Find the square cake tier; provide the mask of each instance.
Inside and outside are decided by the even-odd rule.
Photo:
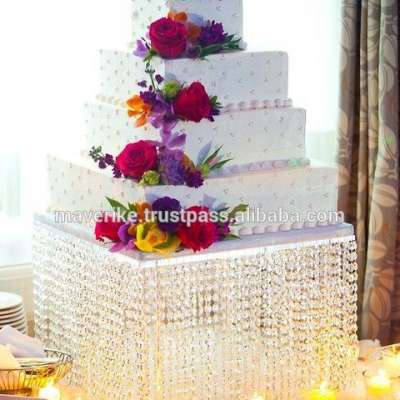
[[[242,203],[248,204],[250,210],[235,232],[241,235],[257,234],[337,223],[337,189],[335,168],[320,166],[310,166],[233,174],[228,173],[207,179],[201,188],[195,189],[182,186],[141,186],[130,180],[115,179],[107,171],[99,170],[95,164],[80,158],[73,162],[52,156],[48,158],[48,168],[50,192],[50,207],[48,211],[78,214],[83,218],[82,223],[94,227],[96,214],[110,210],[106,197],[113,198],[124,203],[146,201],[151,203],[161,197],[167,196],[177,198],[185,208],[195,205],[201,205],[216,209],[226,206],[232,207]]]
[[[157,58],[153,60],[152,65],[156,71],[167,79],[175,79],[182,83],[190,84],[195,81],[200,81],[206,88],[209,94],[213,96],[218,96],[223,106],[245,102],[249,103],[254,102],[273,101],[277,99],[286,100],[288,96],[288,55],[283,52],[258,52],[238,51],[230,53],[211,55],[205,60],[194,60],[190,59],[164,60]],[[142,60],[129,52],[106,50],[101,50],[100,54],[101,74],[100,72],[101,84],[100,95],[107,97],[111,100],[124,101],[140,91],[137,83],[148,78],[145,72],[145,65]]]
[[[214,20],[217,22],[222,22],[226,32],[230,34],[235,34],[242,38],[243,34],[243,7],[242,0],[152,0],[148,1],[132,0],[132,24],[133,38],[139,38],[145,35],[148,27],[151,23],[167,15],[170,10],[177,12],[185,12],[189,14],[193,14],[205,20]]]
[[[305,158],[305,134],[306,110],[288,107],[225,112],[215,118],[215,123],[205,120],[199,123],[187,122],[180,122],[175,131],[184,130],[187,135],[185,151],[194,162],[199,161],[198,157],[206,151],[223,145],[222,153],[233,160],[234,164],[241,165],[266,161],[278,161],[297,160]],[[82,144],[83,150],[86,156],[92,146],[102,146],[104,151],[116,155],[122,151],[127,144],[140,140],[159,140],[159,132],[150,125],[143,128],[136,128],[134,119],[128,117],[126,108],[99,102],[86,104],[85,109],[86,134]]]

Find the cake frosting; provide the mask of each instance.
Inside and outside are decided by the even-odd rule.
[[[305,110],[288,107],[273,107],[260,109],[224,112],[212,122],[207,120],[197,124],[186,122],[180,122],[176,130],[184,130],[187,134],[185,151],[195,161],[202,149],[209,147],[213,148],[221,144],[226,155],[234,159],[234,164],[240,165],[255,162],[281,160],[306,157],[305,140],[305,133],[306,115]],[[86,134],[84,135],[83,150],[86,155],[93,145],[101,145],[108,153],[115,154],[123,150],[127,143],[147,139],[156,140],[159,136],[158,131],[151,126],[135,128],[134,123],[128,116],[125,108],[102,102],[86,103],[85,110]]]
[[[141,37],[150,23],[163,15],[167,15],[170,10],[176,10],[190,14],[194,14],[200,18],[205,18],[211,20],[221,21],[228,32],[243,37],[243,0],[148,0],[144,1],[140,0],[131,0],[131,9],[133,38]]]
[[[248,204],[249,209],[271,217],[264,220],[245,219],[234,229],[239,236],[306,228],[337,223],[337,185],[335,168],[312,163],[306,158],[305,137],[306,113],[304,109],[294,107],[288,96],[288,54],[278,51],[250,52],[243,49],[207,55],[206,60],[183,57],[174,59],[155,57],[145,63],[131,51],[100,50],[100,86],[96,99],[85,104],[85,121],[86,131],[82,138],[80,157],[48,156],[48,170],[50,193],[49,211],[75,213],[85,211],[98,212],[111,209],[105,198],[110,197],[126,202],[142,201],[151,202],[163,196],[175,197],[185,208],[196,204],[204,206]],[[222,170],[211,172],[201,187],[173,186],[169,184],[146,186],[114,174],[97,166],[87,155],[93,147],[116,156],[130,143],[141,141],[157,141],[160,137],[159,128],[149,123],[140,124],[128,115],[127,100],[139,92],[137,84],[148,78],[150,65],[154,69],[152,79],[156,76],[161,81],[176,80],[183,86],[198,81],[210,95],[218,96],[218,113],[198,122],[178,119],[174,131],[184,131],[186,136],[185,153],[195,164],[204,155],[222,146],[223,155],[231,160]],[[149,46],[144,35],[149,24],[173,11],[187,13],[194,20],[222,22],[227,32],[242,37],[243,29],[243,6],[241,0],[132,0],[133,39],[140,38]],[[279,216],[283,212],[285,219],[274,220],[271,215]],[[135,95],[140,102],[145,95]],[[81,221],[85,226],[94,227],[87,222]],[[155,90],[143,84],[146,90]]]
[[[87,213],[81,222],[92,227],[94,217],[108,208],[106,196],[128,202],[132,199],[139,202],[152,202],[158,198],[168,196],[178,199],[184,207],[200,204],[211,207],[242,203],[248,203],[250,207],[249,215],[243,217],[247,220],[235,227],[238,235],[247,235],[329,225],[337,223],[334,212],[337,201],[335,177],[336,173],[334,168],[315,165],[302,165],[297,167],[281,166],[268,170],[232,172],[226,175],[210,177],[201,188],[194,190],[184,186],[160,186],[144,187],[129,180],[117,180],[110,174],[97,169],[85,159],[67,160],[52,155],[48,160],[48,172],[51,184],[51,211],[63,214],[70,211],[73,219],[84,210],[92,211],[93,215]]]
[[[200,81],[211,93],[217,93],[224,104],[257,101],[262,103],[267,100],[272,101],[279,99],[283,101],[288,100],[288,55],[284,52],[256,52],[241,51],[230,53],[211,55],[206,60],[178,59],[170,60],[154,59],[153,66],[159,74],[163,75],[167,79],[177,79],[182,82]],[[130,52],[126,52],[107,50],[100,50],[100,95],[116,99],[124,100],[128,98],[136,88],[136,83],[146,78],[143,61]]]

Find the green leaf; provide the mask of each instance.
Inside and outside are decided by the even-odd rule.
[[[98,162],[102,157],[103,156],[102,151],[102,146],[98,146],[98,147],[93,146],[90,151],[89,153],[89,157],[93,159],[93,161]]]
[[[216,158],[221,150],[223,146],[221,146],[218,148],[209,156],[207,158],[202,164],[208,164]]]
[[[128,214],[129,216],[130,211],[129,209],[119,202],[113,199],[106,197],[106,198],[108,202],[112,208],[117,214],[125,219],[127,219]]]
[[[210,168],[211,170],[212,171],[220,169],[226,164],[234,160],[232,159],[229,159],[221,161],[214,165]]]
[[[201,47],[200,54],[200,58],[204,58],[208,56],[219,52],[223,47],[223,45],[219,44],[214,44],[216,45],[212,45],[205,47]]]
[[[236,240],[240,239],[240,237],[236,235],[232,234],[229,234],[225,236],[223,240],[223,241]]]
[[[146,56],[143,60],[145,63],[150,64],[151,60],[156,56],[157,56],[158,53],[152,48],[151,48]]]
[[[137,212],[137,208],[136,204],[132,203],[128,205],[129,209],[129,211],[133,212]]]
[[[228,218],[230,220],[234,219],[238,213],[245,213],[248,209],[249,206],[246,204],[241,204],[239,205],[232,209],[233,210],[229,213]]]
[[[163,243],[153,247],[158,250],[163,250],[168,248],[171,247],[175,240],[176,239],[174,235],[169,235],[169,237],[167,241]]]

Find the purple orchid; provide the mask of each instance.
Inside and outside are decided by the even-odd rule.
[[[164,197],[155,201],[152,206],[152,210],[157,213],[158,221],[158,225],[161,230],[165,232],[172,233],[176,233],[179,226],[179,222],[171,221],[174,213],[179,213],[182,209],[181,205],[178,200],[168,197]]]
[[[118,236],[120,240],[120,242],[115,244],[110,250],[112,252],[119,252],[125,250],[133,250],[136,248],[134,242],[136,238],[136,234],[133,232],[136,226],[130,223],[125,223],[127,224],[122,225],[118,231]]]
[[[148,104],[154,106],[157,100],[157,95],[151,87],[149,90],[140,92],[140,96],[143,101]]]
[[[150,117],[150,122],[154,128],[161,130],[160,131],[165,134],[170,134],[176,126],[178,122],[178,117],[174,113],[172,104],[166,101],[163,97],[161,93],[157,93],[152,101],[152,109]]]
[[[207,24],[207,25],[202,27],[201,32],[199,39],[200,44],[205,47],[218,44],[222,44],[225,42],[227,35],[224,31],[223,23],[217,23],[213,20],[212,22]]]
[[[169,149],[173,149],[176,148],[181,149],[185,146],[186,142],[186,138],[187,136],[185,132],[183,131],[179,131],[181,132],[174,132],[176,133],[168,132],[161,132],[161,145]]]
[[[137,40],[136,44],[136,48],[133,53],[134,55],[139,57],[141,58],[145,58],[148,54],[149,50],[144,41],[140,40]]]
[[[185,183],[186,170],[184,164],[184,155],[183,151],[179,150],[172,150],[165,148],[160,150],[159,157],[159,164],[161,179],[164,184],[177,186],[180,185],[184,185]]]

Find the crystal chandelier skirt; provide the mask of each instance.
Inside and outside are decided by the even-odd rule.
[[[297,399],[303,390],[324,379],[337,387],[344,387],[353,376],[357,359],[356,344],[356,303],[357,281],[356,248],[352,227],[345,225],[252,237],[233,243],[218,245],[205,253],[178,255],[168,259],[150,257],[136,258],[122,254],[112,254],[104,247],[97,244],[86,230],[77,226],[55,224],[50,216],[36,216],[35,221],[34,248],[36,334],[48,346],[62,349],[74,355],[73,384],[89,387],[91,399],[184,400],[224,399],[235,400],[251,399],[258,394],[281,400]]]

